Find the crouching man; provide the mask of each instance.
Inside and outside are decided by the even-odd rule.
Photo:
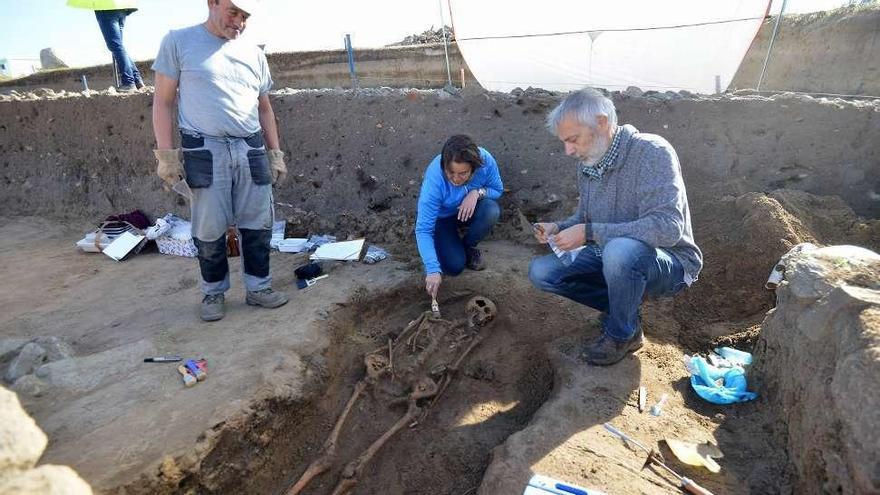
[[[563,142],[566,154],[578,159],[577,176],[580,204],[572,216],[559,222],[536,224],[536,237],[541,243],[553,242],[558,250],[574,251],[582,247],[574,256],[549,254],[532,260],[529,271],[530,280],[539,289],[563,296],[602,312],[602,334],[585,348],[582,357],[593,365],[612,365],[642,346],[643,340],[639,309],[644,296],[672,296],[695,281],[702,266],[702,254],[694,241],[687,198],[678,158],[672,146],[661,136],[641,133],[631,125],[618,126],[614,103],[595,89],[587,88],[568,95],[547,117],[547,128]]]

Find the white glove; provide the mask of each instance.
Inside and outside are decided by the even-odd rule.
[[[180,149],[156,149],[152,151],[158,162],[156,174],[166,183],[168,187],[172,186],[178,182],[185,175],[180,156]]]
[[[267,151],[270,164],[270,168],[273,178],[273,184],[277,184],[279,185],[283,183],[287,175],[287,169],[284,160],[284,153],[279,149],[271,149]]]

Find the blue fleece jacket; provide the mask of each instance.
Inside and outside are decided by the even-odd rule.
[[[427,167],[418,200],[418,209],[415,230],[417,245],[427,274],[440,273],[441,271],[434,244],[434,235],[437,219],[457,215],[457,210],[462,201],[469,192],[481,188],[486,188],[486,198],[497,199],[503,194],[503,186],[498,166],[493,156],[480,146],[479,150],[483,163],[467,182],[460,186],[453,185],[446,177],[441,168],[441,156],[437,155]]]

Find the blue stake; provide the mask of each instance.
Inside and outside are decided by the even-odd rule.
[[[349,69],[352,82],[352,87],[357,90],[358,87],[358,81],[355,68],[354,61],[354,57],[352,48],[351,43],[350,34],[346,34],[344,39],[345,43],[345,47],[347,52]]]

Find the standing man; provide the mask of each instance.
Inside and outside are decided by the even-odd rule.
[[[286,294],[272,291],[269,261],[273,208],[272,185],[283,181],[287,171],[280,148],[275,116],[268,97],[272,83],[265,55],[257,46],[238,40],[250,15],[259,8],[259,0],[207,0],[209,15],[205,23],[169,32],[163,40],[154,64],[155,82],[153,125],[158,148],[154,152],[158,162],[157,175],[170,186],[184,177],[192,192],[192,225],[201,273],[203,294],[200,316],[205,321],[220,320],[224,315],[224,294],[230,287],[225,234],[229,225],[236,225],[240,233],[244,283],[247,290],[246,301],[248,305],[276,308],[288,302]],[[180,149],[173,148],[172,117],[175,100],[178,100],[178,118],[183,156],[182,165],[179,156]]]
[[[129,56],[123,45],[123,30],[127,16],[137,10],[137,0],[68,0],[67,5],[71,7],[90,9],[95,11],[95,15],[107,47],[111,53],[119,78],[117,91],[130,92],[143,88],[144,84],[136,65]]]
[[[568,95],[547,117],[547,128],[563,142],[566,154],[579,160],[577,176],[580,197],[578,208],[572,216],[559,222],[536,224],[536,237],[542,244],[552,240],[560,250],[571,251],[584,246],[569,265],[553,254],[535,258],[530,265],[529,276],[536,288],[563,296],[603,312],[601,336],[585,348],[583,358],[593,365],[612,365],[644,345],[639,310],[644,295],[672,296],[696,280],[702,265],[702,253],[694,242],[687,198],[678,158],[672,146],[660,136],[641,133],[631,125],[618,126],[614,103],[595,89],[586,88]]]

